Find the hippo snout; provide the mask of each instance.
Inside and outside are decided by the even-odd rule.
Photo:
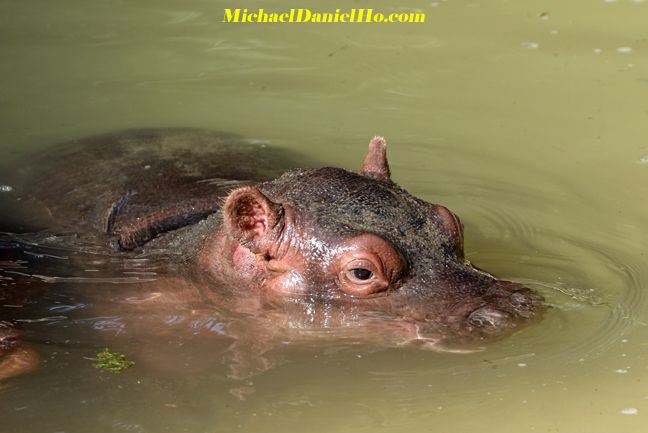
[[[525,287],[520,284],[506,281],[495,280],[492,284],[481,304],[470,312],[465,319],[466,326],[471,330],[477,330],[485,334],[495,335],[505,333],[517,327],[521,324],[533,320],[541,314],[543,299],[530,289]]]
[[[400,314],[405,320],[410,319],[416,326],[419,337],[433,338],[441,340],[462,340],[469,337],[478,339],[508,334],[517,328],[533,321],[542,315],[544,300],[530,289],[518,283],[496,279],[490,275],[477,270],[464,269],[464,273],[441,279],[422,278],[411,282],[402,291],[395,301]]]

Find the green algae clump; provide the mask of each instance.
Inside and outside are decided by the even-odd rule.
[[[134,365],[134,362],[127,360],[125,355],[114,352],[110,352],[107,348],[105,350],[97,354],[93,361],[97,361],[92,365],[96,368],[110,371],[114,373],[120,373]]]

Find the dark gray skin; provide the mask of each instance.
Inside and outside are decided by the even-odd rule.
[[[463,227],[458,217],[444,207],[415,198],[391,180],[384,139],[371,139],[366,160],[358,173],[337,168],[291,169],[273,180],[277,173],[292,166],[291,157],[236,137],[196,130],[140,130],[95,137],[59,146],[26,164],[12,184],[29,195],[31,209],[41,209],[42,219],[21,220],[23,227],[9,227],[17,231],[56,227],[76,231],[85,245],[108,246],[127,255],[161,252],[172,261],[184,263],[182,279],[192,281],[187,292],[170,298],[203,298],[240,312],[264,311],[276,327],[325,328],[351,330],[385,345],[414,345],[433,350],[444,350],[505,335],[537,318],[543,309],[541,297],[520,284],[500,280],[470,264],[463,256]],[[17,356],[17,346],[6,347],[4,364],[7,371],[26,356]]]

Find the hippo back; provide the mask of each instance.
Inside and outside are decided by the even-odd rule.
[[[26,232],[38,229],[71,229],[79,233],[100,233],[116,235],[122,249],[130,249],[159,232],[199,221],[220,208],[222,199],[232,187],[270,179],[298,165],[296,155],[280,149],[271,148],[265,141],[243,139],[235,135],[206,130],[187,128],[141,129],[94,136],[56,145],[28,159],[13,173],[4,170],[0,183],[10,184],[14,190],[2,197],[3,215],[0,231]]]

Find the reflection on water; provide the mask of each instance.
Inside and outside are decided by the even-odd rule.
[[[223,319],[224,312],[199,300],[169,307],[163,300],[181,285],[159,286],[160,279],[174,273],[152,257],[117,257],[68,233],[1,234],[0,244],[0,320],[15,323],[42,359],[38,371],[0,383],[2,432],[146,432],[317,431],[542,431],[635,432],[645,426],[648,347],[646,288],[646,198],[648,191],[645,94],[648,2],[629,1],[511,2],[422,1],[408,5],[426,12],[425,25],[224,26],[220,22],[223,3],[198,1],[3,2],[0,74],[7,85],[0,90],[0,231],[16,225],[8,206],[20,198],[4,175],[16,169],[15,158],[62,140],[131,127],[196,126],[261,138],[328,164],[353,168],[363,155],[366,138],[378,133],[389,138],[394,179],[418,196],[456,210],[466,225],[466,254],[478,266],[541,291],[551,308],[542,322],[475,353],[457,354],[359,344],[352,338],[335,341],[302,338],[298,344],[278,344],[266,351],[251,337],[232,349],[232,333],[250,335],[257,318],[244,315]],[[88,359],[107,346],[135,358],[136,366],[121,375],[99,372]],[[245,6],[287,9],[296,5],[256,1]],[[387,13],[399,7],[380,0],[371,6]],[[233,377],[233,365],[259,374]],[[325,6],[308,1],[297,6],[317,10]],[[294,342],[293,336],[275,335],[276,341]],[[266,322],[256,321],[260,334]]]

